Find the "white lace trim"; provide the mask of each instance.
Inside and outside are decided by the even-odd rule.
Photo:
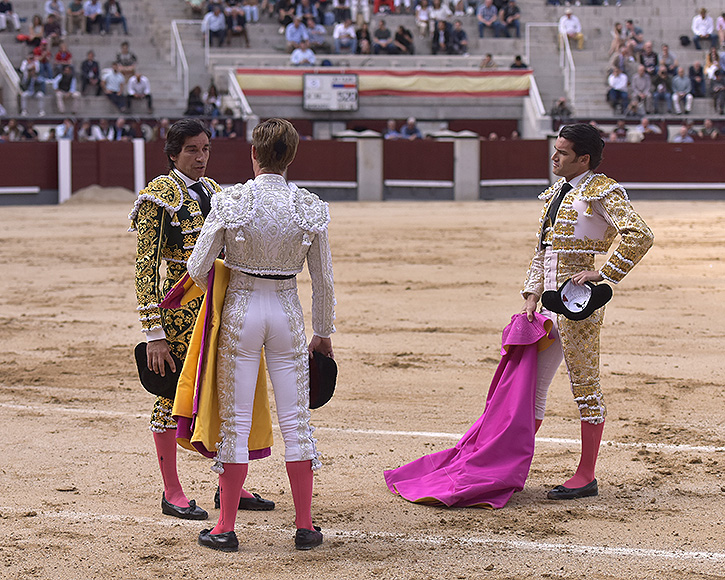
[[[635,264],[635,262],[622,256],[619,252],[615,250],[612,255],[616,256],[616,258],[620,260],[626,264],[633,267]]]
[[[161,317],[158,313],[157,315],[153,315],[149,316],[139,317],[139,321],[148,321],[161,319]]]
[[[158,329],[162,329],[162,327],[161,325],[157,325],[146,329],[142,329],[142,332],[147,333]]]
[[[179,194],[180,201],[178,206],[173,206],[163,201],[152,195],[139,193],[139,194],[128,217],[133,222],[134,222],[138,214],[139,209],[142,203],[147,200],[152,202],[158,206],[163,207],[171,215],[179,211],[183,204],[184,200],[184,193],[177,182],[172,178],[167,175],[160,175],[153,179],[149,184],[146,189],[153,183],[158,180],[163,179],[171,182]],[[135,229],[132,225],[129,231],[135,231]]]
[[[159,304],[147,304],[149,305],[138,306],[136,310],[140,312],[141,311],[153,310],[159,307]]]

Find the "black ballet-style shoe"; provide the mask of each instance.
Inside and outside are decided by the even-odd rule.
[[[189,500],[189,507],[183,507],[177,506],[168,502],[163,493],[161,506],[163,514],[183,519],[194,520],[206,520],[208,517],[208,513],[204,510],[196,505],[195,500]]]
[[[234,531],[217,534],[212,534],[210,529],[204,529],[199,533],[198,540],[198,544],[216,550],[227,552],[234,552],[238,551],[239,543],[236,535]]]
[[[321,532],[321,528],[316,525],[313,530],[302,528],[296,529],[295,540],[295,548],[298,550],[309,550],[323,543],[323,535]]]
[[[251,498],[241,497],[239,502],[238,509],[242,510],[257,511],[269,511],[274,509],[275,505],[274,501],[269,500],[262,498],[258,493],[252,493],[253,497]],[[217,488],[214,498],[215,509],[220,509],[220,491],[218,487]]]
[[[565,500],[596,496],[598,495],[598,484],[596,478],[591,482],[584,486],[576,488],[568,488],[562,485],[557,486],[548,492],[547,497],[548,499],[557,500]]]

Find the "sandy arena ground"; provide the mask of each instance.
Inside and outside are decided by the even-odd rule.
[[[661,579],[684,580],[725,578],[725,394],[722,351],[724,342],[725,202],[640,202],[635,205],[656,233],[655,248],[615,291],[603,332],[603,383],[610,411],[599,465],[600,497],[568,502],[547,501],[545,490],[569,477],[578,459],[578,420],[563,370],[556,377],[526,488],[501,510],[431,508],[408,503],[387,491],[381,473],[427,453],[450,447],[479,415],[496,365],[501,330],[521,307],[519,289],[530,258],[540,206],[537,200],[469,203],[333,203],[331,232],[338,304],[335,348],[340,370],[338,391],[330,404],[312,413],[325,466],[317,475],[313,511],[326,536],[324,545],[306,554],[293,550],[293,509],[278,435],[272,458],[252,463],[247,487],[277,502],[275,512],[239,514],[237,530],[242,545],[239,554],[221,554],[195,545],[202,522],[185,522],[160,514],[161,485],[147,419],[154,399],[139,386],[130,352],[140,337],[132,283],[135,235],[126,232],[131,195],[117,192],[102,204],[103,192],[90,192],[61,207],[3,207],[0,211],[0,261],[5,288],[0,301],[0,415],[5,445],[0,466],[0,578],[15,579],[379,579]],[[212,499],[216,483],[209,461],[182,449],[179,462],[185,490],[216,520]],[[309,311],[309,287],[302,275],[302,303]]]

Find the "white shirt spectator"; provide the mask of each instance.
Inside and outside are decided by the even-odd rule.
[[[91,141],[103,141],[107,140],[110,141],[114,140],[114,126],[108,126],[104,129],[98,125],[93,125],[91,129]]]
[[[103,7],[101,1],[94,2],[91,0],[86,0],[83,5],[84,15],[88,17],[103,13]]]
[[[292,64],[296,66],[305,65],[314,65],[316,61],[316,57],[313,51],[309,48],[304,49],[300,48],[296,48],[292,53],[290,59]]]
[[[64,4],[62,0],[56,0],[55,4],[52,0],[46,0],[44,7],[45,15],[54,14],[58,17],[59,22],[62,22],[65,15],[65,8]]]
[[[448,6],[446,2],[441,2],[439,8],[431,7],[429,13],[430,19],[436,21],[443,20],[447,20],[452,17],[453,14]]]
[[[339,22],[335,27],[333,31],[333,38],[335,39],[356,38],[356,32],[354,26],[345,26],[345,22]]]
[[[139,95],[149,95],[151,91],[150,90],[150,83],[148,78],[144,75],[139,75],[138,77],[135,75],[129,78],[127,86],[127,90],[128,94],[132,96]]]
[[[562,34],[566,34],[567,36],[580,33],[582,29],[581,23],[577,16],[572,14],[568,14],[561,17],[559,21],[559,32]]]
[[[628,78],[625,73],[621,72],[618,75],[613,72],[609,75],[608,80],[608,84],[610,88],[620,91],[627,92]]]
[[[124,75],[122,73],[111,70],[104,75],[102,79],[105,84],[106,89],[111,92],[115,93],[119,93],[123,86],[125,79]]]
[[[213,10],[204,16],[201,27],[203,32],[211,31],[215,32],[223,30],[226,28],[226,18],[223,12],[220,11],[217,15]]]
[[[697,14],[692,21],[692,31],[695,36],[708,36],[713,34],[714,30],[714,24],[713,20],[711,16],[707,15],[703,18],[701,14]]]

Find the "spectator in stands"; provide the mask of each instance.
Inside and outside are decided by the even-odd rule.
[[[405,125],[400,129],[401,138],[411,140],[423,139],[423,136],[421,132],[418,128],[416,119],[413,117],[409,117],[407,120]]]
[[[558,29],[560,36],[567,36],[570,42],[576,42],[576,45],[579,50],[583,49],[584,43],[584,37],[581,23],[578,17],[574,15],[571,9],[566,9],[564,16],[560,17]]]
[[[637,53],[643,50],[644,44],[644,34],[642,29],[638,26],[634,24],[633,20],[629,19],[625,21],[625,35],[626,41],[634,41],[634,52]]]
[[[101,95],[100,72],[99,64],[95,59],[94,51],[88,51],[86,59],[81,63],[81,94],[85,94],[86,89],[89,85],[93,90],[95,87],[95,95],[97,96]]]
[[[259,0],[243,0],[242,7],[247,23],[255,23],[259,22],[260,17],[259,10]]]
[[[95,125],[91,128],[91,141],[110,141],[114,140],[114,127],[110,126],[110,125],[107,119],[103,118],[104,119],[100,119],[99,123]]]
[[[624,114],[629,100],[627,91],[628,81],[627,75],[617,66],[615,66],[607,81],[609,89],[607,99],[615,113],[618,110]]]
[[[12,23],[13,29],[17,32],[19,32],[21,28],[21,23],[19,15],[14,10],[11,2],[2,0],[0,3],[0,31],[7,30],[8,22]]]
[[[693,34],[693,42],[697,50],[701,50],[701,41],[706,40],[715,46],[718,41],[718,37],[715,33],[715,27],[712,17],[707,14],[707,9],[703,7],[695,17],[693,17],[691,29]]]
[[[430,26],[431,19],[430,12],[430,8],[428,0],[422,0],[415,6],[415,20],[418,31],[422,37],[427,38],[431,31]]]
[[[440,53],[447,54],[451,54],[451,48],[450,33],[448,23],[444,20],[438,20],[436,23],[436,29],[432,37],[432,54],[436,55]]]
[[[226,37],[227,29],[226,18],[222,10],[221,5],[215,4],[212,11],[206,13],[202,21],[201,28],[203,33],[207,33],[209,45],[212,46],[212,39],[217,38],[217,47],[223,47]]]
[[[711,86],[715,110],[721,115],[725,114],[725,72],[722,68],[715,71],[715,77]]]
[[[639,62],[644,66],[646,73],[652,76],[656,75],[659,65],[659,58],[657,54],[653,49],[653,43],[650,41],[646,41],[644,45],[643,49],[639,56]]]
[[[221,96],[220,96],[214,83],[212,82],[206,92],[202,96],[204,103],[204,115],[213,117],[217,117],[220,113],[222,104]]]
[[[402,138],[401,133],[397,130],[396,123],[395,119],[388,119],[385,132],[383,134],[383,138],[387,140],[397,140]]]
[[[694,141],[693,137],[689,133],[689,128],[687,124],[683,124],[680,128],[678,132],[672,137],[671,142],[676,143],[693,143]]]
[[[39,45],[33,49],[35,56],[35,58],[39,65],[39,77],[48,80],[53,79],[52,64],[53,57],[49,49],[48,41],[44,38]]]
[[[373,38],[373,44],[372,49],[374,54],[386,53],[387,54],[396,54],[397,49],[393,41],[392,35],[390,31],[386,26],[385,20],[381,19],[378,24],[378,28],[374,31]]]
[[[682,103],[684,100],[685,112],[689,114],[691,110],[693,99],[691,82],[689,77],[685,76],[685,72],[683,67],[679,67],[676,75],[672,80],[672,101],[675,114],[679,115],[682,114]]]
[[[415,51],[413,36],[411,31],[401,24],[397,29],[393,40],[399,54],[409,55],[413,55]]]
[[[452,12],[446,3],[441,0],[433,0],[430,10],[431,30],[432,32],[436,30],[438,21],[441,20],[449,21],[452,16]]]
[[[409,14],[412,12],[413,8],[410,0],[394,0],[394,4],[395,12],[399,14]]]
[[[500,30],[497,25],[498,17],[498,9],[493,4],[493,0],[484,0],[483,4],[481,4],[477,12],[479,38],[484,38],[484,30],[488,29],[494,32],[495,37],[500,37]]]
[[[85,0],[83,7],[86,23],[85,27],[86,33],[91,34],[94,25],[98,26],[99,33],[105,33],[105,28],[103,14],[103,7],[100,0]]]
[[[235,4],[226,8],[225,12],[227,32],[226,41],[227,45],[230,45],[232,36],[239,36],[244,42],[246,48],[250,48],[250,43],[246,25],[248,20],[244,9],[245,7],[239,4]]]
[[[661,103],[665,103],[665,109],[668,114],[671,110],[672,86],[672,78],[665,65],[661,65],[658,71],[658,73],[653,80],[653,96],[655,113],[661,113]]]
[[[703,139],[714,140],[719,138],[719,131],[714,125],[712,120],[708,118],[704,120],[703,128],[698,132],[698,136]]]
[[[651,135],[656,134],[658,135],[662,133],[661,129],[656,125],[652,125],[647,117],[642,117],[639,125],[635,127],[634,131],[638,132],[644,137]]]
[[[487,53],[482,59],[479,65],[479,70],[496,70],[497,66],[491,53]]]
[[[333,32],[334,50],[336,54],[347,52],[354,55],[357,51],[357,38],[355,30],[349,17],[345,19],[345,20],[336,24]]]
[[[626,38],[624,30],[621,22],[616,22],[611,33],[612,39],[608,55],[611,56],[616,53],[618,53],[621,47],[625,44]]]
[[[106,0],[103,6],[104,16],[104,28],[106,32],[110,32],[111,25],[121,23],[125,36],[129,34],[126,19],[122,12],[120,4],[117,0]]]
[[[72,114],[75,114],[77,110],[77,105],[81,95],[77,88],[76,78],[70,65],[64,65],[61,72],[53,79],[53,86],[55,94],[57,108],[60,113],[65,113],[65,100],[70,98],[72,103],[71,110]]]
[[[135,137],[135,133],[133,129],[128,125],[123,117],[119,117],[115,122],[113,129],[113,138],[109,140],[118,141],[131,141]]]
[[[299,17],[295,16],[290,24],[285,28],[285,35],[287,43],[287,51],[290,53],[301,46],[301,41],[309,41],[309,35],[306,26],[304,25]]]
[[[153,101],[151,93],[149,78],[136,71],[136,74],[129,79],[127,83],[127,88],[128,102],[127,106],[129,113],[132,109],[132,103],[136,101],[146,100],[147,112],[153,112]]]
[[[613,71],[615,66],[624,72],[629,76],[635,74],[639,64],[633,55],[629,45],[625,44],[620,48],[619,52],[615,54],[610,58],[607,70],[609,74]]]
[[[290,58],[290,63],[294,66],[314,66],[316,62],[316,57],[314,51],[310,48],[308,40],[304,39],[300,41],[299,46],[292,51]]]
[[[28,27],[28,38],[26,42],[29,46],[38,47],[43,39],[44,30],[42,17],[36,14],[32,18],[31,22]]]
[[[357,53],[362,54],[372,54],[372,40],[368,24],[365,22],[363,22],[360,28],[356,31],[357,45]]]
[[[567,101],[566,97],[560,97],[556,102],[552,108],[550,112],[550,116],[555,120],[563,121],[567,120],[571,118],[573,113]]]
[[[508,3],[504,4],[499,12],[500,18],[500,22],[499,31],[506,37],[510,37],[509,29],[513,28],[516,34],[516,38],[520,38],[520,22],[521,12],[516,0],[509,0]]]
[[[233,139],[238,138],[238,133],[235,127],[234,118],[226,118],[221,132],[219,136],[224,138]]]
[[[114,61],[110,71],[107,71],[101,80],[101,86],[105,95],[120,112],[126,112],[126,100],[123,94],[123,90],[125,85],[125,77],[118,69],[118,64]]]
[[[38,141],[39,136],[37,130],[35,129],[33,121],[28,120],[25,124],[23,134],[23,141]]]
[[[123,41],[120,46],[120,52],[116,54],[115,62],[117,63],[119,72],[123,75],[126,80],[135,74],[137,59],[136,55],[130,51],[129,44],[127,41]]]
[[[510,66],[510,69],[527,69],[530,67],[525,63],[524,63],[521,56],[520,55],[516,55],[514,59],[514,60]]]
[[[293,22],[293,20],[295,13],[295,6],[293,0],[277,0],[276,7],[278,17],[278,21],[280,25],[280,34],[285,33],[286,27]]]
[[[720,48],[725,48],[725,11],[717,18],[715,25],[716,32],[718,36],[719,44]]]
[[[171,124],[168,118],[164,117],[158,123],[153,130],[152,141],[165,141],[169,129]]]
[[[60,22],[54,14],[49,14],[43,28],[43,38],[48,41],[49,45],[56,46],[63,40],[63,34]]]
[[[450,45],[452,54],[456,54],[469,55],[469,46],[467,34],[463,27],[461,19],[456,19],[454,22],[450,37]]]
[[[71,119],[65,118],[62,122],[55,127],[56,135],[56,140],[68,140],[72,141],[74,138],[75,128],[73,123]]]
[[[183,115],[188,116],[199,116],[204,114],[205,109],[205,105],[202,94],[202,88],[197,85],[190,90],[187,101],[187,108]]]
[[[307,23],[308,17],[312,17],[313,21],[317,23],[321,21],[320,20],[319,13],[316,4],[314,4],[309,0],[299,0],[296,6],[295,15],[299,18],[304,22]]]
[[[39,112],[39,116],[45,116],[45,79],[39,76],[37,70],[34,66],[28,66],[24,72],[20,82],[21,96],[21,116],[28,116],[28,111],[27,104],[30,97],[35,98],[38,104]]]
[[[46,0],[44,7],[44,12],[46,21],[49,15],[53,14],[59,23],[63,21],[65,14],[65,6],[62,0]]]
[[[316,22],[314,18],[308,15],[306,22],[306,26],[309,38],[309,45],[312,50],[317,53],[322,53],[329,54],[331,51],[331,47],[327,39],[327,33],[326,29],[323,25]]]
[[[631,84],[631,91],[632,99],[637,101],[637,114],[641,115],[645,113],[650,114],[653,112],[652,78],[647,72],[644,64],[640,64],[637,74],[632,77]],[[643,111],[639,109],[644,109]]]
[[[92,129],[91,122],[87,119],[83,119],[81,122],[77,132],[77,140],[80,142],[87,142],[92,140],[92,134],[91,136]]]
[[[705,73],[707,78],[711,81],[714,79],[715,71],[722,68],[720,55],[716,47],[711,47],[706,55],[705,66]]]
[[[53,70],[54,76],[60,73],[65,65],[70,65],[73,69],[72,54],[68,49],[65,42],[61,42],[57,51],[54,58]]]
[[[665,66],[667,70],[668,74],[674,76],[677,72],[677,68],[679,68],[679,64],[676,57],[670,50],[668,44],[663,44],[661,48],[661,53],[659,59],[659,63]]]
[[[689,68],[688,73],[691,83],[693,97],[698,98],[705,97],[707,92],[706,83],[706,76],[701,61],[695,61]]]
[[[611,142],[625,142],[626,140],[625,138],[620,136],[616,131],[611,131],[609,135],[607,136],[606,141]]]
[[[339,24],[351,19],[350,0],[333,0],[332,10],[333,12],[335,23]]]
[[[18,142],[23,139],[24,127],[18,124],[17,120],[11,118],[3,129],[3,137],[6,141],[13,142]]]
[[[624,120],[618,120],[615,127],[613,132],[614,132],[620,140],[626,141],[628,134],[628,128]]]
[[[40,64],[37,59],[34,51],[30,51],[26,57],[20,65],[19,69],[21,78],[21,83],[27,76],[28,70],[32,68],[36,76],[40,76],[41,69]]]
[[[351,0],[351,17],[353,22],[357,22],[358,18],[358,14],[362,14],[363,21],[366,25],[370,23],[370,5],[368,0]],[[360,46],[360,42],[358,42],[358,46]]]
[[[66,32],[73,35],[78,34],[85,28],[85,18],[83,8],[83,4],[81,0],[71,0],[66,11]]]

